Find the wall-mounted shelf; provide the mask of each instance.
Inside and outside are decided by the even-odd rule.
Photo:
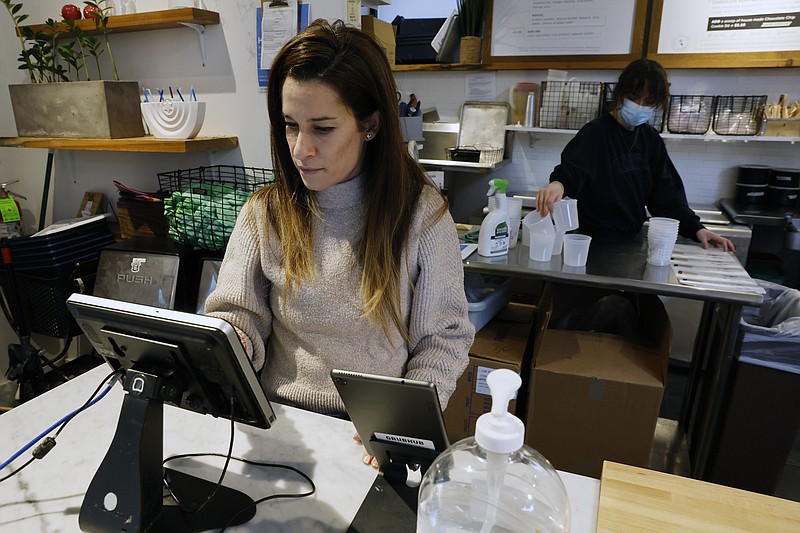
[[[106,26],[108,30],[112,34],[184,27],[192,28],[197,34],[201,51],[202,65],[206,66],[205,26],[219,24],[219,16],[217,12],[193,8],[172,9],[131,14],[109,16]],[[88,34],[95,34],[100,33],[94,19],[83,19],[76,22],[76,26]],[[51,29],[45,24],[22,26],[37,32],[50,33]],[[64,24],[58,24],[57,30],[65,33],[60,34],[59,38],[69,37],[68,27]]]
[[[213,11],[191,8],[173,9],[122,15],[113,15],[108,17],[107,27],[110,33],[119,33],[183,27],[184,24],[209,25],[219,24],[219,14]],[[76,26],[87,33],[98,33],[94,19],[83,19],[76,22]],[[50,29],[44,24],[24,26],[34,31],[49,33]],[[67,32],[67,25],[59,24],[58,30]],[[65,38],[69,34],[64,34]]]
[[[490,68],[486,65],[459,63],[432,63],[428,64],[397,64],[392,66],[392,70],[395,72],[422,71],[456,71],[479,70],[486,70]]]
[[[709,142],[779,142],[793,144],[800,142],[800,137],[757,136],[741,136],[709,134],[700,135],[684,134],[661,133],[662,138],[667,139],[682,139]],[[529,127],[511,125],[507,125],[504,130],[525,133],[535,133],[558,134],[574,136],[578,130]]]
[[[510,159],[505,159],[493,164],[464,162],[448,160],[426,159],[420,158],[419,163],[427,168],[434,168],[442,170],[446,170],[462,172],[477,173],[488,173],[503,167],[510,163]]]
[[[115,139],[89,138],[16,137],[0,137],[0,147],[40,148],[88,151],[105,151],[167,153],[188,153],[232,149],[238,146],[238,137],[232,136],[208,137],[200,137],[192,139],[158,139],[151,136]]]

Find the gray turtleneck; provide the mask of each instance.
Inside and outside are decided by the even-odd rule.
[[[432,223],[442,199],[432,187],[426,187],[420,196],[409,234],[409,247],[402,260],[401,309],[411,338],[408,344],[393,327],[388,338],[379,324],[362,316],[362,300],[359,291],[361,270],[356,265],[354,249],[361,223],[363,201],[361,187],[361,176],[316,193],[322,217],[314,220],[313,240],[316,277],[302,283],[292,296],[284,296],[285,274],[275,232],[266,225],[265,207],[250,200],[242,209],[227,247],[216,288],[206,301],[206,313],[227,320],[247,335],[254,368],[263,368],[261,382],[270,399],[323,413],[344,412],[344,407],[328,374],[334,368],[435,382],[443,410],[466,364],[475,329],[469,320],[463,282],[463,271],[455,225],[449,213]]]

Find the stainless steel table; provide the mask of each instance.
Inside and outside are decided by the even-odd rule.
[[[741,341],[738,330],[742,305],[760,306],[764,297],[755,293],[699,288],[680,284],[670,266],[654,267],[646,263],[647,247],[645,239],[641,236],[632,242],[609,244],[592,242],[586,267],[573,267],[563,264],[562,255],[554,256],[550,262],[533,261],[528,258],[529,247],[519,244],[505,256],[486,258],[474,253],[464,260],[464,271],[535,279],[598,288],[606,288],[699,300],[704,302],[703,311],[694,347],[689,380],[683,402],[679,423],[686,436],[689,447],[692,477],[705,479],[708,458],[719,437],[720,412],[724,402],[733,360]],[[689,244],[693,241],[678,241]]]

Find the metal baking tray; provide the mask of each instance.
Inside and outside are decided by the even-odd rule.
[[[502,102],[479,102],[470,101],[462,103],[457,147],[474,147],[480,149],[503,149],[505,145],[505,127],[508,115],[508,103]]]

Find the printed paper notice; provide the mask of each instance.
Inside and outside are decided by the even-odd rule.
[[[495,101],[496,97],[496,77],[495,72],[485,72],[483,73],[470,73],[465,76],[465,101]]]
[[[713,53],[766,52],[793,51],[800,47],[800,0],[670,0],[664,2],[658,47],[658,54]]]
[[[287,0],[286,5],[278,7],[269,7],[269,3],[262,4],[263,12],[261,26],[261,61],[260,68],[269,69],[277,53],[286,42],[297,33],[298,9],[296,0]]]
[[[627,54],[631,52],[636,0],[505,0],[493,2],[491,56],[536,56],[561,55]]]

